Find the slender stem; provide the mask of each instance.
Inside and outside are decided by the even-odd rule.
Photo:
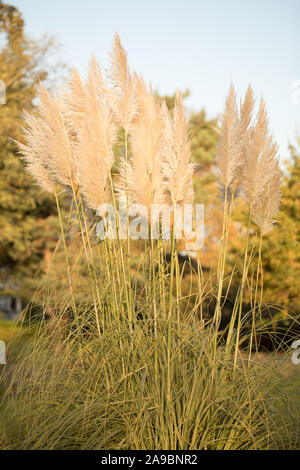
[[[228,232],[227,227],[227,205],[228,189],[226,186],[224,202],[223,217],[222,234],[220,251],[218,263],[218,285],[217,298],[215,310],[214,315],[214,325],[219,326],[221,311],[220,313],[221,302],[223,287],[223,282],[225,266],[226,248],[226,233]]]
[[[157,345],[158,347],[157,340],[157,316],[156,295],[156,282],[155,269],[154,248],[154,244],[152,236],[150,240],[151,241],[150,260],[150,276],[152,273],[152,286],[153,308],[153,314],[154,332],[154,336],[155,346],[154,350],[155,368],[155,373],[156,379],[158,376],[158,366]],[[152,272],[151,274],[151,270],[152,268]]]
[[[132,297],[132,293],[131,270],[131,249],[130,245],[129,222],[129,211],[128,188],[127,176],[128,154],[128,132],[129,131],[125,130],[124,145],[125,143],[125,163],[126,161],[125,169],[125,173],[126,195],[126,199],[127,221],[127,257],[128,279],[128,296],[130,313],[130,317],[132,317],[132,310],[133,306]]]
[[[258,306],[258,311],[260,316],[261,314],[261,297],[259,303],[257,307],[257,298],[259,286],[259,284],[260,268],[262,263],[262,240],[263,236],[261,231],[260,233],[259,243],[258,258],[257,267],[256,278],[255,291],[253,308],[252,309],[252,324],[250,341],[249,350],[249,363],[250,365],[251,351],[252,351],[253,339],[254,337],[256,349],[257,351],[257,342],[255,325],[256,315],[256,309]]]
[[[130,329],[132,329],[132,311],[130,307],[129,298],[128,288],[127,284],[125,268],[124,263],[124,259],[121,239],[120,236],[120,232],[119,221],[118,216],[116,220],[117,237],[121,266],[123,280],[125,292],[127,309],[129,316]],[[117,215],[117,207],[115,197],[114,190],[111,173],[109,171],[109,179],[111,191],[113,202],[115,212]]]
[[[239,346],[239,342],[241,326],[241,321],[243,301],[243,295],[249,267],[247,262],[248,258],[248,251],[249,245],[250,231],[252,212],[252,201],[249,208],[248,219],[247,231],[245,251],[244,256],[243,271],[242,278],[239,295],[238,314],[237,336],[236,339],[234,359],[234,369],[236,368],[237,362],[237,358]]]
[[[85,219],[84,214],[81,214],[80,208],[78,204],[77,198],[78,194],[78,188],[75,188],[73,181],[72,184],[72,188],[74,199],[77,217],[79,223],[81,236],[87,262],[89,277],[92,292],[94,308],[95,312],[96,321],[99,337],[101,336],[101,332],[99,320],[97,301],[94,288],[94,283],[93,274],[91,270],[90,262],[90,258],[91,254],[88,253],[86,242],[84,234],[84,229],[81,216]]]
[[[174,228],[172,228],[171,239],[171,247],[170,272],[170,276],[169,295],[168,314],[170,317],[172,309],[173,291],[174,271],[174,258],[175,238],[175,233]]]
[[[172,307],[173,291],[174,269],[174,264],[175,232],[174,226],[173,225],[171,236],[171,254],[170,275],[169,294],[168,317],[168,321],[167,344],[167,351],[168,373],[168,398],[171,399],[171,337],[172,315]],[[174,206],[174,222],[175,220],[175,208]]]
[[[232,213],[233,197],[233,193],[231,196],[230,201],[228,201],[228,192],[229,188],[226,186],[224,200],[223,222],[221,244],[219,257],[218,268],[218,288],[216,305],[214,315],[214,324],[216,333],[214,336],[214,356],[216,355],[217,339],[218,330],[220,325],[221,319],[221,311],[222,309],[221,304],[223,288],[227,249],[230,223]]]
[[[164,253],[164,248],[161,236],[162,236],[161,231],[161,229],[159,232],[158,247],[159,271],[160,296],[160,309],[162,313],[163,318],[165,318],[166,314],[165,295],[165,275],[164,258],[165,260]]]
[[[73,288],[71,277],[71,273],[69,260],[67,247],[64,230],[61,211],[58,197],[57,192],[55,187],[54,193],[57,209],[60,226],[62,237],[64,249],[65,257],[65,259],[67,267],[68,279],[71,296],[72,306],[74,313],[75,315],[76,313],[76,309],[74,297]]]

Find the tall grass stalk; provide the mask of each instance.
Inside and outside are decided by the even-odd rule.
[[[71,298],[71,303],[74,314],[75,316],[76,314],[76,308],[75,304],[73,288],[71,276],[71,272],[67,247],[65,235],[65,232],[63,224],[61,210],[57,192],[57,188],[54,188],[54,193],[56,204],[58,216],[60,227],[61,234],[63,242],[64,251],[65,255],[65,259],[67,270],[68,279]]]
[[[214,326],[217,332],[220,326],[222,307],[222,298],[224,283],[224,277],[225,271],[227,250],[228,244],[228,240],[232,210],[233,200],[231,195],[229,202],[228,199],[228,188],[226,188],[225,193],[224,201],[223,220],[222,232],[221,243],[218,261],[217,280],[218,278],[218,287],[216,303],[214,315]],[[216,343],[215,348],[216,350],[217,345]]]
[[[91,291],[92,292],[94,309],[96,320],[99,337],[101,334],[101,330],[99,317],[98,306],[100,307],[101,303],[99,301],[99,292],[97,288],[95,289],[94,262],[93,264],[92,252],[89,239],[87,242],[85,237],[89,237],[87,227],[85,214],[82,203],[82,200],[80,199],[78,204],[78,188],[76,188],[72,182],[73,197],[75,204],[77,219],[79,224],[81,237],[85,253],[86,258]]]
[[[243,265],[242,278],[239,293],[238,299],[237,304],[238,302],[238,320],[236,334],[236,340],[234,358],[234,368],[236,368],[237,362],[237,357],[238,353],[240,336],[242,316],[243,300],[244,291],[246,283],[248,272],[249,267],[248,263],[248,259],[249,241],[251,224],[252,214],[252,205],[251,203],[249,209],[246,239]],[[231,322],[234,324],[235,318],[235,314],[233,313]]]
[[[256,278],[254,294],[254,300],[252,306],[251,330],[251,332],[249,347],[249,366],[250,364],[251,356],[253,345],[253,341],[255,344],[255,352],[258,348],[257,345],[256,330],[255,326],[257,315],[261,320],[262,291],[263,293],[262,276],[263,278],[262,255],[262,245],[263,235],[261,231],[260,232],[259,241],[258,254],[256,274]],[[261,276],[261,282],[260,297],[259,301],[257,300],[259,289],[259,280]]]

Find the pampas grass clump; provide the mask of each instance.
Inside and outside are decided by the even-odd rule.
[[[183,273],[178,263],[176,240],[172,226],[170,246],[159,231],[159,239],[133,241],[120,234],[117,195],[125,197],[128,223],[130,204],[145,205],[150,223],[152,204],[167,204],[175,211],[194,200],[193,175],[195,168],[191,158],[190,143],[182,95],[177,89],[173,118],[141,76],[129,68],[126,52],[116,34],[107,73],[92,57],[86,81],[74,70],[60,95],[50,95],[42,85],[38,89],[39,102],[34,113],[24,113],[24,141],[18,144],[26,169],[43,189],[54,194],[57,204],[67,269],[68,288],[61,287],[60,294],[65,300],[56,306],[50,295],[55,313],[53,320],[36,322],[21,355],[14,356],[15,344],[10,345],[8,364],[1,374],[3,419],[0,425],[0,442],[4,449],[244,449],[296,448],[299,444],[299,424],[295,419],[294,403],[288,397],[284,380],[275,369],[277,364],[272,358],[267,366],[255,362],[256,330],[257,294],[261,275],[261,239],[272,227],[280,202],[280,176],[276,144],[269,130],[267,113],[262,99],[256,116],[254,93],[249,85],[244,99],[238,104],[236,92],[231,84],[223,115],[217,158],[224,211],[216,281],[209,293],[217,298],[214,317],[208,320],[201,316],[204,289],[201,264],[189,266],[198,286],[198,293],[184,297],[181,292]],[[248,221],[239,289],[232,310],[232,316],[225,332],[220,331],[229,230],[237,198],[242,198],[248,210]],[[243,333],[242,303],[250,265],[254,260],[250,237],[254,221],[260,237],[255,297],[251,332]],[[74,223],[80,233],[82,246],[78,247],[80,262],[84,267],[87,281],[84,305],[76,300],[74,279],[79,268],[73,260],[66,231]],[[115,240],[105,239],[100,243],[95,236],[96,212],[101,204],[110,202],[117,212]],[[63,191],[71,198],[71,217],[65,222],[60,209],[60,195]],[[189,316],[181,303],[194,297]],[[121,144],[122,150],[119,162],[115,154],[115,144]]]

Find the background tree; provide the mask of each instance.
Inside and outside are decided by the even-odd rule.
[[[300,313],[300,286],[299,282],[300,268],[300,154],[299,147],[290,146],[291,158],[287,163],[282,173],[281,200],[281,206],[272,231],[264,235],[262,245],[262,261],[263,275],[259,282],[259,291],[263,285],[263,311],[266,318],[272,316],[273,320],[286,321],[288,313]],[[235,235],[231,237],[228,268],[228,277],[233,269],[235,269],[235,275],[233,279],[233,287],[237,288],[241,273],[242,265],[242,258],[245,241],[245,223],[247,219],[247,213],[242,203],[238,201],[234,217]],[[257,272],[253,270],[257,260],[259,240],[257,228],[253,223],[251,232],[250,243],[254,262],[250,263],[249,280],[256,279]],[[251,283],[245,297],[245,304],[251,301]]]
[[[34,186],[30,177],[24,173],[24,168],[22,162],[16,153],[16,147],[11,139],[21,140],[22,121],[21,110],[32,108],[35,96],[35,87],[38,82],[47,78],[47,69],[44,59],[53,44],[51,40],[42,40],[39,44],[27,38],[24,33],[24,23],[20,13],[15,7],[0,2],[0,26],[1,32],[0,55],[0,79],[6,84],[6,104],[0,105],[0,262],[0,294],[16,294],[25,300],[29,299],[36,286],[35,275],[38,271],[45,271],[50,251],[56,244],[58,231],[55,204],[54,200]]]
[[[274,228],[266,238],[263,246],[264,272],[264,295],[267,300],[281,304],[300,311],[300,284],[299,280],[300,272],[300,156],[299,147],[290,146],[291,160],[287,165],[286,172],[282,188],[282,196],[281,209],[277,219],[278,221]]]

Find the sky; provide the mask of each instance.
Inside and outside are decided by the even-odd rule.
[[[258,99],[263,95],[269,112],[270,126],[280,146],[280,157],[282,162],[289,157],[288,143],[294,141],[296,133],[300,134],[300,54],[299,50],[300,36],[300,0],[100,0],[6,0],[22,12],[28,34],[37,39],[46,33],[55,37],[61,46],[56,55],[69,66],[74,66],[84,73],[92,52],[105,65],[116,30],[119,34],[128,54],[129,62],[134,69],[163,94],[172,94],[177,87],[181,90],[190,89],[191,95],[186,101],[187,109],[197,111],[204,107],[211,118],[222,112],[231,79],[239,94],[243,94],[250,82]]]

